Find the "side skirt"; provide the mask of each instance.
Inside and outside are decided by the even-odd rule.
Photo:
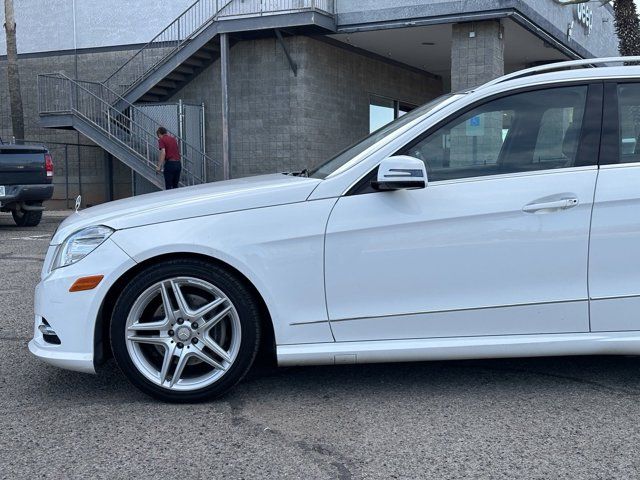
[[[441,360],[523,357],[586,355],[640,355],[640,330],[626,332],[606,332],[493,336],[369,341],[284,345],[277,346],[277,359],[280,366],[402,362]]]

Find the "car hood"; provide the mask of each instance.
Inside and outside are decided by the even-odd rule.
[[[117,230],[145,225],[182,219],[305,201],[321,180],[282,174],[273,174],[211,183],[142,195],[107,203],[76,212],[63,221],[51,241],[51,245],[58,245],[72,233],[84,227],[95,225],[105,225]]]

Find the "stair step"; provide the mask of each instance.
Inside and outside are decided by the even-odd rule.
[[[183,64],[179,66],[173,71],[180,74],[184,74],[189,75],[193,74],[195,71],[195,69],[185,65],[186,64]]]
[[[201,59],[207,61],[212,59],[213,57],[212,52],[211,52],[200,50],[193,54],[192,58]]]
[[[202,67],[205,64],[202,61],[192,56],[186,60],[185,60],[184,64],[188,66],[194,66],[198,68]]]
[[[219,44],[215,43],[209,43],[204,45],[201,49],[203,51],[214,54],[219,54],[220,50]]]
[[[155,103],[160,101],[162,97],[146,92],[140,99],[141,102]]]
[[[177,82],[183,82],[188,80],[189,76],[178,73],[175,70],[169,74],[165,79],[166,80]]]
[[[167,78],[166,78],[162,80],[155,86],[161,88],[170,90],[174,89],[178,87],[178,83]]]
[[[150,89],[148,93],[162,97],[165,96],[170,93],[170,90],[158,86],[154,86],[154,87]]]

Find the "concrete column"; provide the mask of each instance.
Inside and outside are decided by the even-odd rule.
[[[501,24],[496,20],[465,23],[453,25],[451,59],[452,57],[451,84],[452,92],[475,87],[504,74],[504,45]],[[488,112],[474,118],[474,125],[466,121],[450,131],[450,166],[455,167],[463,167],[471,165],[481,165],[495,162],[502,144],[503,112]]]
[[[451,87],[452,91],[462,90],[479,85],[504,74],[504,43],[502,27],[499,20],[489,20],[487,21],[473,22],[454,24],[452,28],[451,69]]]

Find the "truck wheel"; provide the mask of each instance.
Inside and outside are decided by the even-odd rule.
[[[42,216],[43,212],[41,210],[37,211],[27,211],[20,209],[16,210],[12,210],[13,218],[17,226],[24,227],[32,227],[36,226],[40,223]]]

